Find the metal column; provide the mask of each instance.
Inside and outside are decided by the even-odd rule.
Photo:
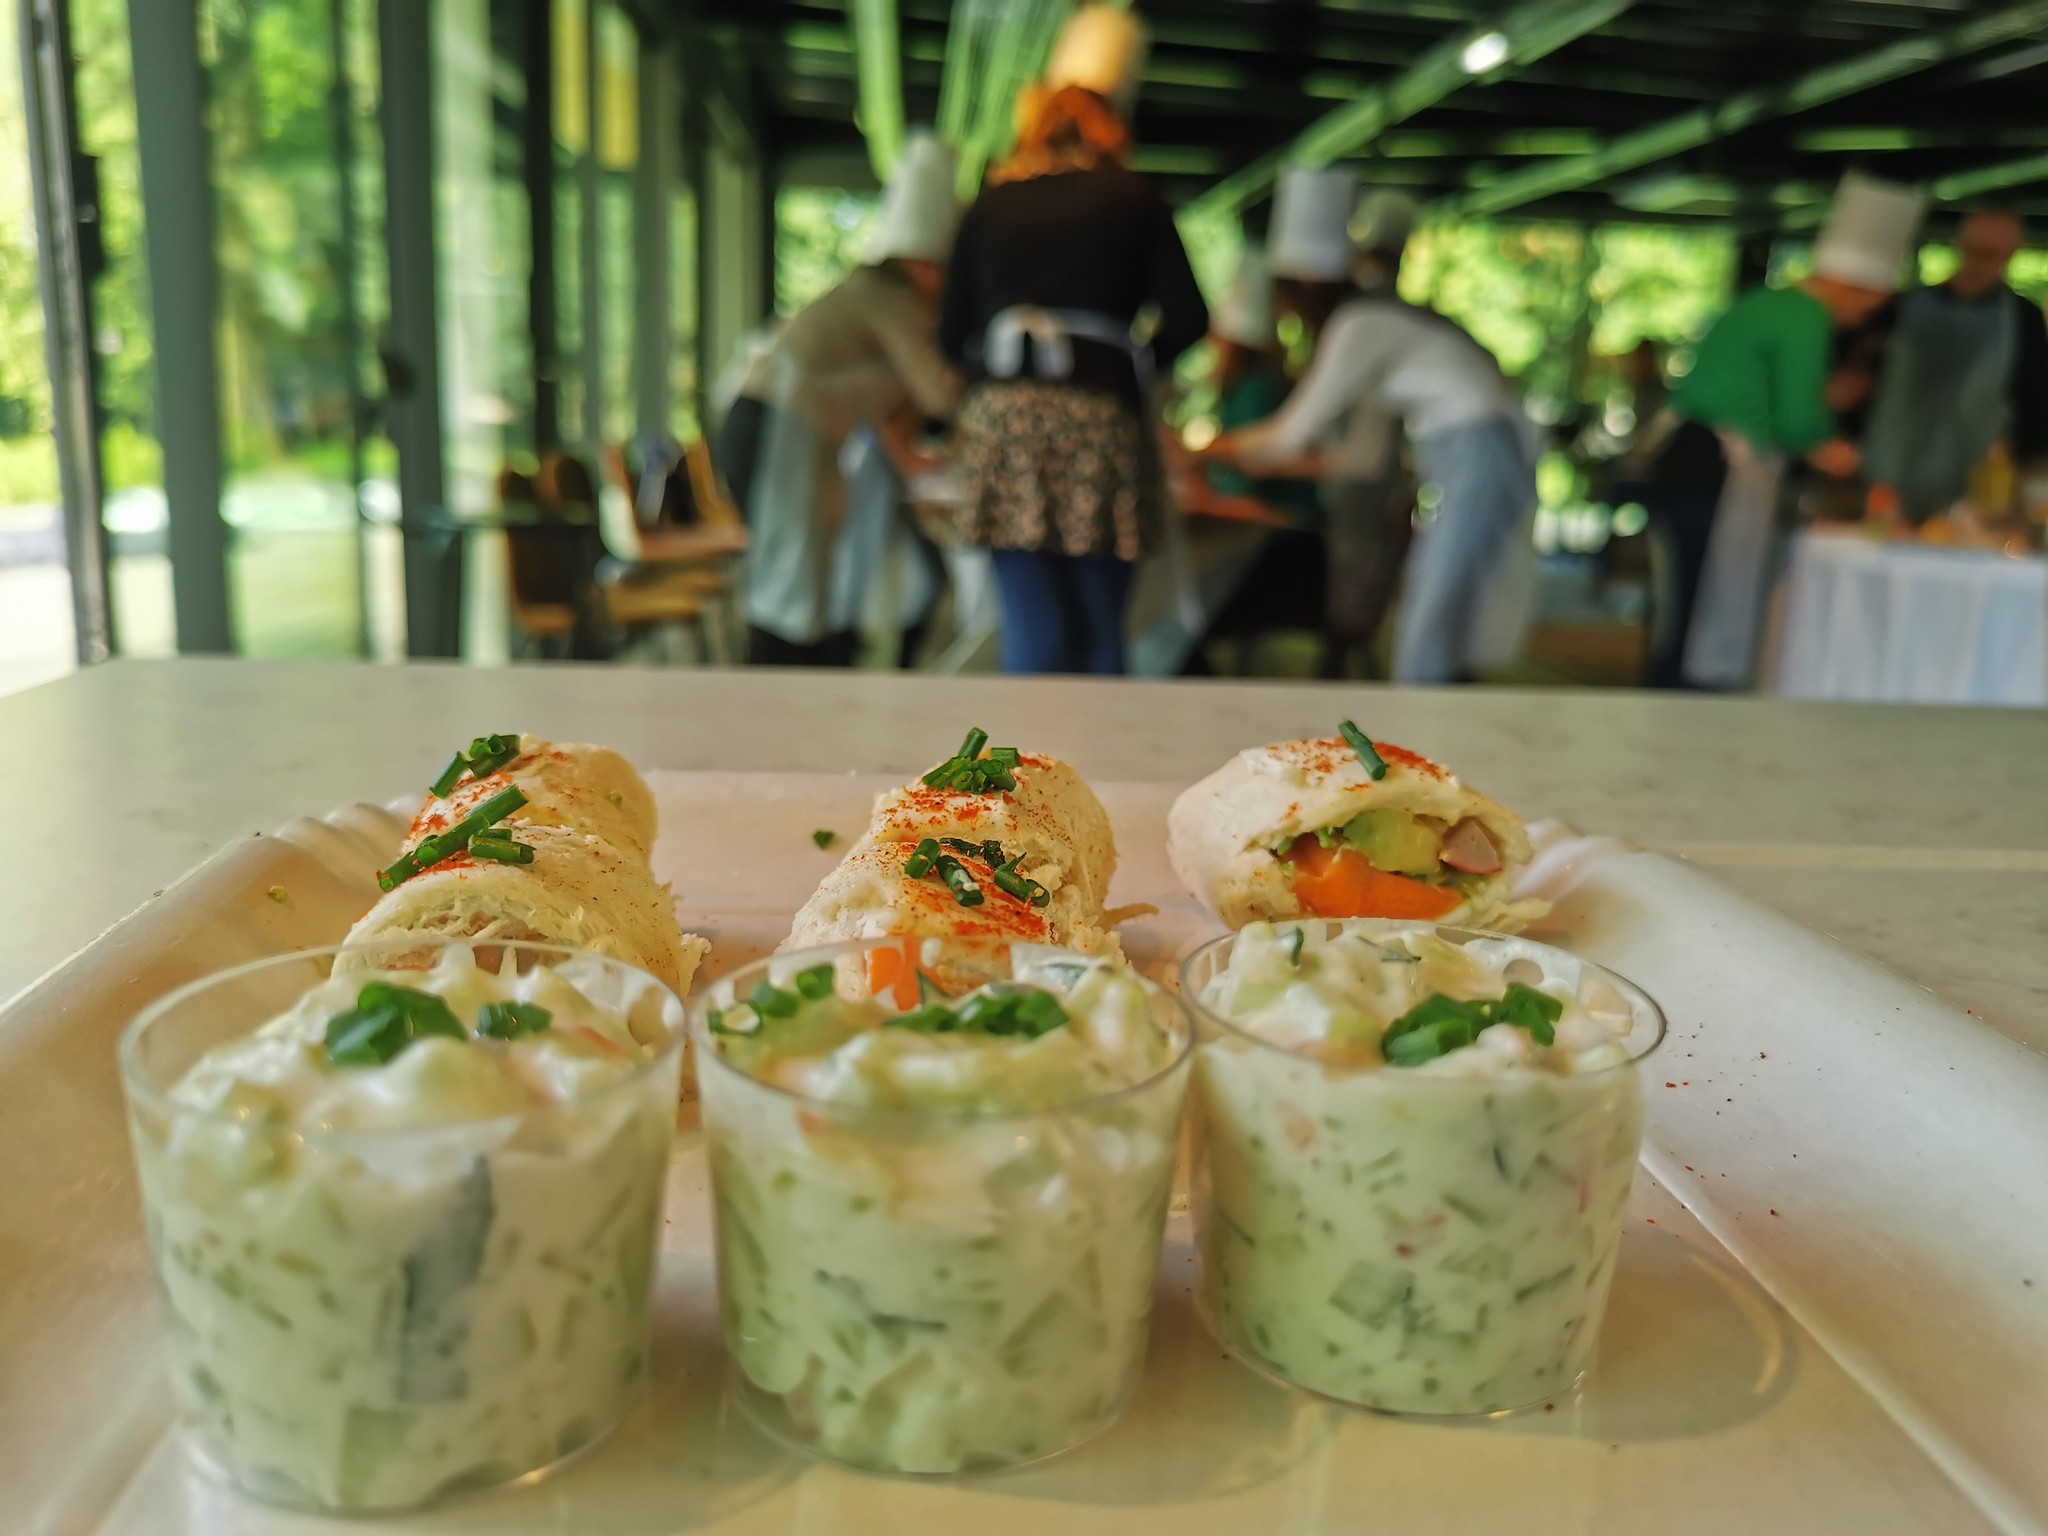
[[[68,11],[62,0],[22,0],[18,12],[25,113],[37,234],[47,369],[52,385],[53,431],[58,459],[77,658],[87,664],[107,659],[114,652],[115,638],[108,589],[108,547],[103,521],[96,354],[93,348],[91,283],[103,265],[95,163],[81,152],[73,94]]]
[[[158,433],[162,447],[177,642],[181,652],[227,652],[234,648],[227,566],[230,536],[221,514],[222,459],[215,330],[217,315],[209,138],[205,114],[205,80],[198,52],[195,0],[131,0],[129,9],[148,270],[153,312]]]
[[[679,127],[673,87],[678,67],[673,43],[643,37],[638,57],[638,157],[634,195],[635,288],[634,313],[635,420],[638,433],[651,439],[672,433],[670,353],[673,335],[670,200],[679,148]]]
[[[434,136],[431,8],[417,0],[380,0],[378,15],[382,94],[380,105],[386,187],[390,306],[389,333],[384,349],[388,388],[388,426],[399,457],[398,482],[403,526],[408,656],[451,656],[459,653],[460,541],[432,526],[445,501],[434,226]]]

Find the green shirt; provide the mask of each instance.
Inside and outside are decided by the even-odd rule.
[[[1215,465],[1208,470],[1211,486],[1221,494],[1249,496],[1261,500],[1296,524],[1313,524],[1320,519],[1321,509],[1316,486],[1313,481],[1251,477],[1227,466]],[[1275,372],[1252,366],[1223,391],[1218,403],[1219,425],[1225,432],[1268,419],[1280,409],[1289,394],[1289,383]]]
[[[1699,346],[1692,370],[1675,387],[1672,404],[1679,417],[1735,432],[1759,448],[1803,454],[1833,436],[1835,422],[1823,399],[1831,365],[1833,327],[1829,313],[1819,301],[1796,289],[1757,289],[1742,296],[1710,329]]]

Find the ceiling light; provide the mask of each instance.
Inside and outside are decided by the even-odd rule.
[[[1477,35],[1465,46],[1461,58],[1462,66],[1466,73],[1477,76],[1494,69],[1507,61],[1510,53],[1509,41],[1503,32],[1492,30]]]

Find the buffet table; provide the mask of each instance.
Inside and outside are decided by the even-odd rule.
[[[1793,541],[1774,687],[1784,697],[1897,703],[2048,707],[2048,557],[2011,557],[1988,551],[1872,541],[1852,534],[1806,532]]]
[[[1405,692],[1358,687],[652,671],[559,666],[498,670],[193,661],[115,664],[0,701],[0,786],[22,807],[0,900],[0,1006],[220,848],[340,805],[417,792],[418,763],[446,756],[448,739],[499,726],[611,744],[651,769],[807,776],[905,775],[928,764],[934,721],[970,720],[1063,757],[1103,784],[1184,783],[1208,771],[1231,746],[1322,731],[1347,714],[1453,764],[1508,804],[1694,860],[1716,878],[1878,960],[2035,1051],[2048,1052],[2037,1000],[2048,984],[2038,891],[2048,867],[2048,822],[2023,812],[2048,735],[2044,716],[1585,693]],[[1155,1325],[1181,1365],[1155,1374],[1130,1422],[1074,1455],[997,1478],[939,1485],[859,1477],[784,1453],[717,1408],[712,1320],[672,1312],[656,1342],[663,1366],[647,1416],[560,1478],[508,1498],[381,1526],[278,1518],[192,1489],[167,1442],[144,1436],[142,1410],[108,1417],[75,1466],[130,1466],[129,1482],[91,1483],[20,1448],[45,1409],[6,1350],[51,1289],[35,1283],[61,1234],[25,1226],[0,1248],[0,1475],[31,1531],[119,1533],[594,1530],[590,1489],[605,1485],[603,1530],[652,1536],[685,1529],[751,1536],[1063,1531],[1205,1536],[1248,1528],[1347,1536],[1380,1518],[1389,1529],[1583,1531],[1993,1530],[1969,1464],[1933,1458],[1661,1185],[1638,1173],[1645,1221],[1626,1256],[1597,1387],[1636,1391],[1660,1413],[1620,1415],[1600,1397],[1491,1426],[1404,1423],[1340,1412],[1261,1384],[1207,1351],[1187,1307],[1167,1307]],[[63,1118],[108,1093],[112,1066],[93,1057],[55,1081],[11,1084],[16,1111]],[[806,813],[788,826],[720,816],[737,868],[773,862],[779,832],[810,853],[808,828],[851,824]],[[78,1220],[133,1220],[133,1191],[114,1178],[74,1193]],[[1750,1345],[1703,1368],[1694,1346],[1710,1327],[1739,1333]],[[138,1403],[157,1378],[146,1349],[126,1391]],[[1941,765],[1939,814],[1926,799],[1928,763]],[[0,1082],[11,1045],[0,1022]]]

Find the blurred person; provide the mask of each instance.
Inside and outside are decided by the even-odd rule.
[[[1692,368],[1673,390],[1672,409],[1679,421],[1659,452],[1642,491],[1659,560],[1658,598],[1645,681],[1650,687],[1742,687],[1752,678],[1779,497],[1788,459],[1800,457],[1822,474],[1847,479],[1861,468],[1861,451],[1836,432],[1835,409],[1853,407],[1857,375],[1835,376],[1837,334],[1867,324],[1893,294],[1923,206],[1917,192],[1851,173],[1844,177],[1814,247],[1814,274],[1792,288],[1755,288],[1738,299],[1699,342]]]
[[[1137,563],[1162,537],[1166,512],[1151,382],[1205,335],[1209,316],[1169,208],[1151,184],[1129,168],[1129,127],[1145,46],[1140,25],[1125,11],[1089,4],[1068,19],[1043,82],[1024,104],[1030,118],[1014,150],[962,221],[941,309],[940,344],[970,375],[954,435],[965,496],[956,523],[963,541],[990,548],[1003,614],[1000,660],[1005,672],[1123,672],[1125,616]],[[1158,322],[1145,344],[1133,340],[1132,323],[1149,306]]]
[[[752,474],[744,475],[749,542],[744,600],[749,660],[757,664],[847,666],[857,658],[858,597],[866,578],[847,564],[860,562],[883,543],[866,534],[847,540],[849,443],[906,414],[942,419],[952,413],[959,381],[938,350],[934,328],[948,253],[959,218],[952,152],[933,137],[912,133],[899,157],[870,233],[865,264],[788,320],[743,387],[760,405]]]
[[[1397,627],[1394,678],[1409,684],[1469,681],[1484,600],[1506,567],[1512,537],[1535,506],[1533,445],[1527,418],[1493,356],[1449,318],[1401,300],[1395,288],[1413,210],[1382,198],[1366,208],[1360,248],[1354,249],[1349,228],[1356,187],[1350,172],[1330,168],[1288,171],[1277,186],[1268,248],[1281,302],[1316,340],[1301,382],[1275,417],[1217,440],[1210,451],[1255,472],[1305,474],[1323,480],[1334,527],[1353,522],[1362,551],[1385,550],[1394,508],[1382,498],[1359,490],[1356,509],[1337,510],[1348,493],[1328,486],[1368,488],[1390,474],[1394,421],[1402,423],[1413,441],[1419,476],[1440,490],[1435,518],[1414,540],[1405,560],[1406,590]],[[1378,579],[1384,584],[1392,571],[1382,557]]]
[[[1217,423],[1223,433],[1268,418],[1282,405],[1291,387],[1277,333],[1274,285],[1262,251],[1246,251],[1222,303],[1212,312],[1208,340],[1212,361],[1209,378],[1217,393]],[[1320,507],[1311,481],[1276,477],[1256,479],[1221,461],[1205,466],[1206,487],[1219,498],[1242,498],[1293,523],[1305,525],[1319,521]]]
[[[2003,440],[2015,464],[2023,466],[2048,460],[2048,325],[2039,309],[2008,286],[2005,278],[2012,258],[2025,243],[2026,230],[2018,214],[1986,208],[1964,218],[1953,242],[1960,264],[1947,282],[1910,291],[1901,300],[1864,442],[1865,469],[1875,499],[1915,526],[1965,498],[1973,469]]]

